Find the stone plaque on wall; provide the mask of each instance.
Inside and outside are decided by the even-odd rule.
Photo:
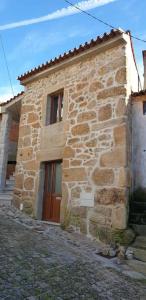
[[[80,206],[90,207],[94,207],[94,194],[92,193],[82,192],[80,196]]]

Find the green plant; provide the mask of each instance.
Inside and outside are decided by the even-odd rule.
[[[118,244],[122,245],[123,243],[123,230],[113,230],[112,233],[112,240],[116,243],[114,244]]]
[[[61,228],[64,230],[69,227],[71,217],[71,213],[68,207],[66,205],[64,208],[64,218],[62,223],[61,224]]]
[[[112,230],[112,239],[113,243],[126,246],[130,245],[134,240],[135,239],[135,235],[134,231],[130,228],[128,228],[124,230],[120,229],[118,229]]]

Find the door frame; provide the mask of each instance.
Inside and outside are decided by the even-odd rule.
[[[37,187],[39,188],[36,188],[36,200],[35,211],[35,215],[38,220],[42,220],[42,216],[43,200],[44,183],[45,175],[45,162],[41,162],[40,165],[38,177],[38,182]]]

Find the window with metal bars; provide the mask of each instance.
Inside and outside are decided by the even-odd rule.
[[[48,125],[56,123],[62,121],[63,115],[63,92],[59,92],[52,95],[48,95],[47,101],[46,118],[46,125]]]

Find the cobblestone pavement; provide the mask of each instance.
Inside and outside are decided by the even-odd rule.
[[[1,206],[0,211],[0,299],[4,299],[11,300],[15,299],[42,300],[79,300],[77,299],[92,300],[96,299],[103,300],[146,300],[146,280],[137,280],[125,275],[128,270],[125,265],[124,271],[112,261],[102,258],[97,254],[98,244],[89,240],[81,235],[62,231],[59,227],[33,220],[17,211],[13,208],[9,209]]]

